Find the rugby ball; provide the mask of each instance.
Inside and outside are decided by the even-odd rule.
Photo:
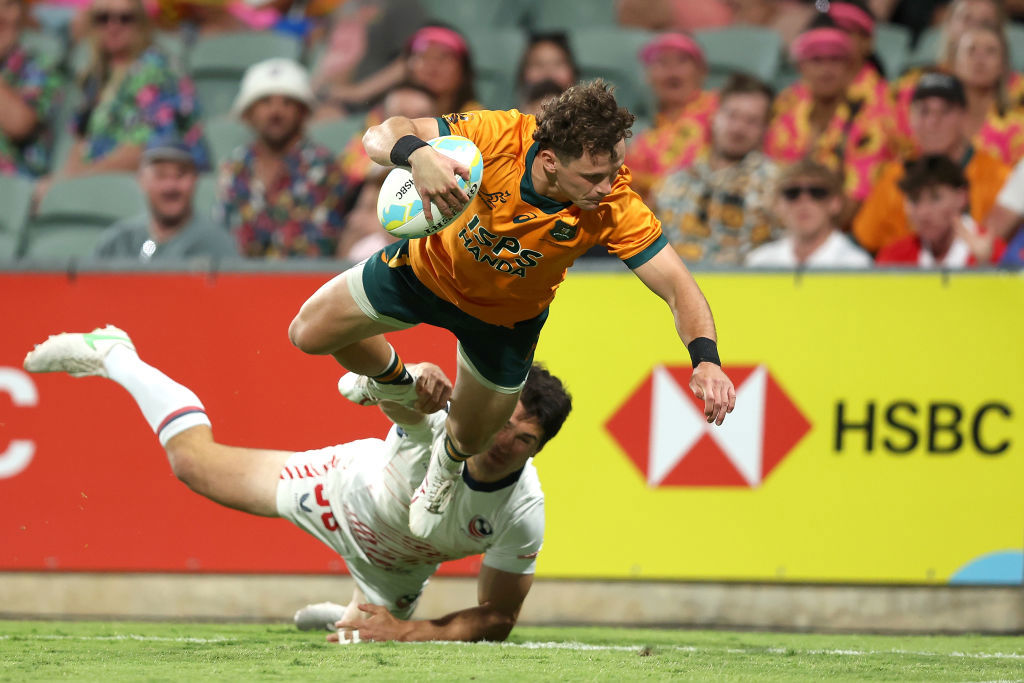
[[[472,141],[460,136],[443,136],[427,141],[437,151],[461,162],[471,170],[469,183],[457,176],[459,186],[465,191],[470,200],[457,215],[446,218],[432,202],[431,210],[434,223],[429,223],[424,215],[422,202],[414,186],[411,170],[401,167],[394,168],[386,177],[378,196],[377,214],[383,228],[396,237],[407,238],[419,238],[438,232],[457,218],[469,205],[479,190],[483,173],[483,163],[481,153]]]

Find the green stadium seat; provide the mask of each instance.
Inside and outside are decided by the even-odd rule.
[[[489,27],[517,27],[525,25],[528,16],[536,0],[522,0],[514,2],[503,2],[496,0],[472,0],[468,2],[454,2],[450,0],[420,0],[420,3],[432,20],[451,26],[467,37],[477,30]],[[549,2],[564,0],[543,0]]]
[[[269,58],[282,57],[299,61],[301,56],[301,44],[293,37],[274,32],[240,32],[217,35],[199,39],[192,48],[188,56],[188,69],[195,83],[198,98],[205,117],[214,117],[229,113],[244,72],[250,65]]]
[[[942,39],[942,27],[930,27],[922,32],[913,48],[909,53],[904,64],[905,69],[935,65],[939,57],[939,52]]]
[[[773,83],[779,71],[782,53],[782,44],[778,33],[774,30],[751,26],[736,26],[717,30],[697,32],[694,37],[703,49],[710,70],[704,86],[708,89],[718,89],[733,72],[742,72],[758,78],[766,83]]]
[[[146,210],[144,198],[134,175],[129,173],[109,173],[77,177],[55,181],[48,192],[43,198],[32,221],[33,225],[47,224],[74,223],[106,227],[118,219],[138,214]]]
[[[653,112],[653,104],[647,83],[646,74],[638,56],[640,49],[655,35],[651,32],[637,29],[602,27],[581,27],[569,32],[570,44],[581,71],[581,76],[584,80],[601,77],[615,85],[617,98],[621,104],[640,116],[650,116]]]
[[[22,258],[42,262],[65,262],[71,260],[84,260],[89,258],[99,242],[100,238],[106,227],[86,225],[64,225],[30,226]]]
[[[0,261],[12,259],[17,256],[24,233],[30,210],[33,187],[33,183],[29,179],[18,176],[0,176],[0,207],[4,207],[0,214]]]
[[[310,125],[307,132],[310,139],[316,143],[322,145],[337,154],[341,153],[355,135],[361,134],[364,130],[365,124],[365,118],[359,114],[346,117],[315,122]]]
[[[911,33],[909,29],[901,25],[889,24],[877,24],[875,31],[875,52],[885,71],[885,76],[889,79],[896,79],[901,74],[910,53]]]
[[[30,55],[46,68],[55,68],[63,63],[66,55],[64,41],[58,36],[50,32],[30,30],[24,30],[19,39],[21,43]]]
[[[189,54],[189,72],[194,75],[235,75],[240,78],[243,72],[254,63],[267,59],[277,57],[287,58],[299,61],[302,53],[301,43],[293,37],[278,32],[235,32],[203,37],[196,41]]]
[[[1020,72],[1024,71],[1024,26],[1017,22],[1012,22],[1007,25],[1007,38],[1010,49],[1010,59],[1013,70]]]
[[[504,109],[516,106],[518,97],[515,85],[516,72],[527,43],[526,37],[522,29],[505,27],[483,27],[470,34],[468,40],[473,57],[476,78],[474,84],[477,91],[477,98],[487,109]]]
[[[117,220],[141,213],[146,210],[145,202],[134,175],[126,173],[110,173],[59,180],[55,181],[40,203],[36,214],[28,223],[23,257],[37,260],[79,258],[88,257],[103,231]]]
[[[614,27],[618,25],[615,7],[615,0],[548,0],[538,3],[534,10],[526,17],[532,30],[539,32],[550,31],[564,31],[583,26],[599,26]]]
[[[217,178],[216,174],[210,173],[202,173],[199,177],[196,187],[193,203],[193,208],[195,215],[208,219],[212,219],[213,215],[213,211],[217,201]]]
[[[226,115],[204,121],[204,132],[211,155],[213,167],[217,168],[222,162],[226,160],[237,147],[247,144],[252,138],[251,132],[246,124],[234,117]]]

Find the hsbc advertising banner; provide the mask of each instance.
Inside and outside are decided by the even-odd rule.
[[[570,276],[556,299],[537,354],[570,382],[575,410],[555,445],[537,459],[546,493],[549,524],[541,569],[546,576],[758,581],[930,584],[1021,584],[1024,540],[1024,318],[1024,279],[1009,275],[907,275],[903,274],[737,275],[697,275],[715,314],[723,362],[737,389],[737,407],[721,428],[707,424],[687,385],[691,371],[688,355],[675,335],[668,308],[631,276]]]
[[[916,584],[1021,584],[1024,546],[1024,363],[1019,348],[1024,335],[1024,279],[1006,275],[698,275],[717,318],[722,359],[738,390],[737,408],[722,427],[708,426],[689,390],[689,356],[675,335],[668,308],[630,274],[575,273],[561,286],[536,357],[565,380],[574,396],[573,416],[535,460],[546,495],[546,540],[537,565],[541,577]],[[144,358],[196,391],[209,411],[218,440],[234,445],[303,450],[385,433],[386,421],[372,410],[349,405],[336,394],[337,367],[331,359],[306,356],[288,344],[286,327],[299,306],[331,273],[295,274],[0,275],[0,312],[7,323],[0,338],[0,570],[343,573],[341,559],[287,522],[250,517],[204,500],[175,480],[161,450],[128,394],[109,381],[23,373],[20,361],[32,344],[56,332],[116,323],[132,333]],[[454,373],[454,341],[447,332],[421,327],[395,334],[392,341],[407,360],[431,360]],[[444,566],[448,574],[475,575],[478,557]]]

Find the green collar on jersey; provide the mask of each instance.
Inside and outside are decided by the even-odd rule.
[[[539,143],[534,142],[528,151],[526,158],[525,171],[520,184],[521,199],[548,214],[555,214],[572,206],[571,202],[565,203],[559,202],[536,192],[532,178],[532,168],[534,160],[539,149]]]

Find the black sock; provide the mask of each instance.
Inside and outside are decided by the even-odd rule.
[[[389,384],[396,385],[413,383],[413,378],[406,368],[395,350],[392,348],[392,357],[391,361],[385,370],[381,373],[371,378],[379,384]]]

